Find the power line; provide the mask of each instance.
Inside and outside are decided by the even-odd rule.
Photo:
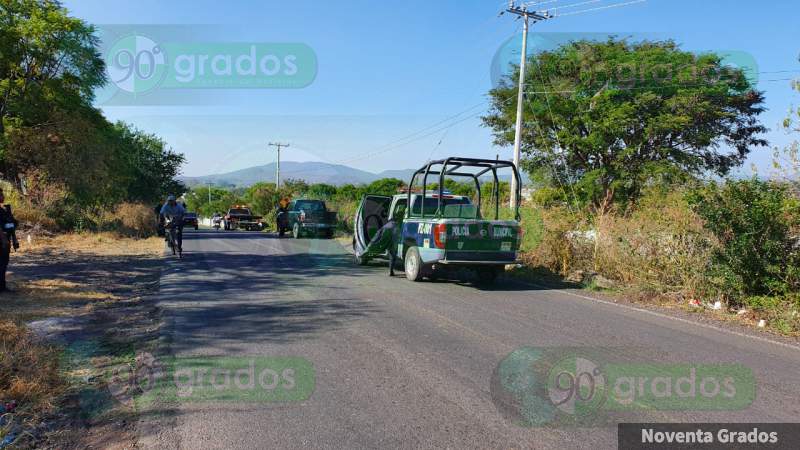
[[[401,142],[402,139],[380,147],[374,150],[356,157],[335,161],[329,161],[333,164],[346,164],[374,157],[387,152],[392,151],[417,141],[437,134],[484,113],[484,111],[480,111],[461,118],[460,119],[434,129],[429,132]],[[322,168],[302,171],[285,172],[288,173],[303,173],[313,171],[325,170]],[[516,98],[510,97],[497,106],[503,106]],[[454,115],[447,119],[437,122],[440,124],[457,116],[461,115],[464,111]],[[420,130],[408,136],[419,134]],[[430,129],[432,126],[429,126],[422,130]],[[483,101],[479,106],[485,104]],[[474,110],[474,107],[469,108]]]
[[[549,9],[555,10],[571,8],[584,5],[598,3],[604,0],[588,0],[582,2],[565,5],[556,5]]]
[[[428,158],[428,162],[430,162],[435,152],[445,139],[451,128],[447,128],[438,142],[433,148],[430,153]]]
[[[648,0],[635,0],[626,2],[592,8],[576,11],[560,14],[557,15],[557,17],[562,17],[576,15],[591,12],[614,8],[637,4],[646,2]]]

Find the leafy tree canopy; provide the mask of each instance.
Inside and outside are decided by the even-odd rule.
[[[672,41],[635,43],[612,39],[604,42],[579,41],[533,56],[527,68],[525,103],[523,109],[522,149],[525,169],[533,174],[545,170],[551,173],[551,181],[578,199],[605,211],[616,201],[634,201],[646,184],[656,182],[670,182],[710,172],[723,175],[742,163],[752,148],[767,145],[758,135],[766,130],[756,118],[764,110],[762,93],[755,90],[742,71],[724,65],[719,55],[685,52]],[[518,70],[491,92],[492,105],[489,114],[482,119],[493,131],[496,145],[512,145],[514,138]]]

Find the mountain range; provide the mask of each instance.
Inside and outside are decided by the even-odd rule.
[[[334,185],[351,184],[367,184],[382,178],[396,178],[408,182],[416,169],[396,169],[373,173],[343,165],[320,162],[301,162],[287,161],[281,163],[281,180],[298,179],[310,184],[317,183],[325,183]],[[276,170],[276,163],[271,163],[266,165],[252,167],[225,173],[192,177],[178,177],[189,187],[208,184],[221,187],[247,187],[259,182],[275,182]],[[510,176],[506,173],[500,176],[500,180],[508,180]],[[527,183],[527,175],[522,173],[523,183]]]
[[[378,173],[373,173],[343,165],[320,162],[301,162],[287,161],[281,163],[281,179],[301,179],[310,184],[317,183],[326,183],[335,185],[348,184],[366,184],[382,178],[398,178],[405,181],[409,180],[415,169],[397,170],[388,170]],[[246,187],[259,182],[275,182],[276,170],[276,163],[272,163],[264,165],[252,167],[225,173],[192,177],[179,177],[189,187],[208,184],[224,187]]]

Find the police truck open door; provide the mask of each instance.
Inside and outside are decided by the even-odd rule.
[[[357,211],[354,229],[353,248],[357,264],[366,264],[370,258],[381,255],[386,252],[387,248],[372,248],[368,245],[378,231],[389,219],[389,208],[393,197],[374,195],[365,195]]]

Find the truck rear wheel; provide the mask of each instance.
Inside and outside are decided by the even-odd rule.
[[[299,224],[295,223],[293,226],[292,230],[292,234],[294,238],[294,239],[298,239],[302,236],[301,235]]]
[[[406,252],[404,260],[404,269],[406,277],[408,280],[417,282],[423,280],[423,263],[419,254],[419,251],[417,247],[412,246]]]

